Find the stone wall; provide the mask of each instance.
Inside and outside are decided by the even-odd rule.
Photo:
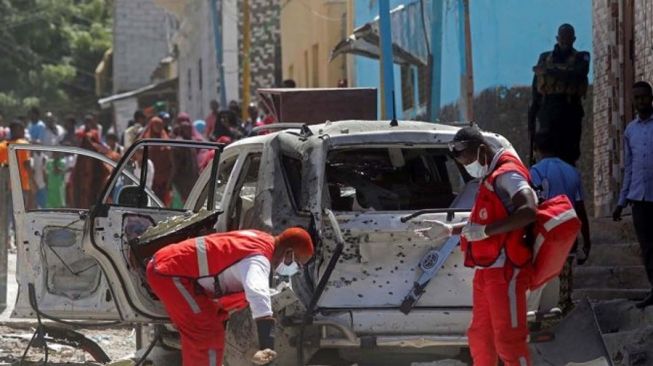
[[[160,60],[170,53],[169,40],[173,35],[176,24],[175,18],[153,2],[155,0],[114,0],[114,19],[113,34],[114,38],[113,59],[113,88],[115,93],[132,90],[147,85],[151,83],[151,75],[158,65]]]
[[[251,34],[250,63],[251,73],[250,100],[255,97],[257,89],[275,87],[281,83],[281,48],[279,19],[280,15],[280,0],[249,0],[250,10],[250,26]],[[238,1],[239,27],[239,80],[242,80],[243,51],[242,36],[242,1]],[[242,95],[242,84],[238,95]]]
[[[646,0],[593,0],[594,115],[593,120],[595,133],[594,138],[594,198],[597,216],[609,215],[617,200],[621,187],[623,172],[623,130],[633,117],[632,103],[630,99],[630,92],[634,81],[642,80],[653,82],[653,2]]]

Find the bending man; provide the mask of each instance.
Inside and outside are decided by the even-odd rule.
[[[164,305],[172,321],[181,334],[183,366],[221,365],[224,351],[225,325],[229,310],[244,308],[248,303],[257,325],[259,350],[252,358],[252,362],[261,365],[271,362],[276,356],[272,334],[275,324],[272,311],[269,284],[270,271],[282,262],[286,255],[292,254],[299,263],[304,264],[313,256],[313,245],[310,235],[302,228],[289,228],[276,237],[260,231],[246,230],[212,234],[187,240],[164,247],[156,253],[147,268],[148,283]]]

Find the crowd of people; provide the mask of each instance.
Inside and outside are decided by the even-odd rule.
[[[226,144],[254,134],[254,128],[275,122],[272,115],[262,115],[254,102],[247,107],[247,118],[243,119],[239,103],[231,101],[226,109],[221,109],[217,101],[213,99],[210,103],[210,113],[206,118],[193,120],[187,113],[181,112],[173,118],[166,110],[148,115],[142,110],[135,111],[125,130],[120,134],[112,127],[106,128],[100,123],[98,114],[91,113],[84,116],[80,123],[75,116],[69,115],[61,119],[52,112],[42,113],[38,107],[30,108],[26,117],[18,116],[8,124],[4,122],[5,117],[0,111],[0,127],[0,141],[0,165],[8,165],[7,144],[38,144],[48,146],[64,146],[84,148],[103,155],[117,162],[129,147],[139,139],[150,138],[216,142]],[[77,154],[19,151],[17,155],[20,164],[21,180],[26,209],[61,208],[88,208],[97,201],[99,192],[110,177],[111,167],[97,160]],[[180,154],[168,147],[151,147],[149,151],[147,185],[161,200],[168,207],[182,206],[203,168],[207,166],[213,157],[213,151],[205,150],[183,149],[186,155]],[[141,161],[137,152],[131,162],[132,172],[139,178]],[[93,181],[93,185],[84,184]]]

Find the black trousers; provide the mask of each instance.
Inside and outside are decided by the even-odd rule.
[[[653,202],[643,201],[632,202],[632,210],[634,226],[641,250],[642,256],[649,282],[650,282],[653,289]]]

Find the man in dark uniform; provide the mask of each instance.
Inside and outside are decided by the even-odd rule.
[[[575,39],[575,29],[569,24],[563,24],[558,28],[557,43],[552,51],[541,53],[537,65],[533,67],[534,75],[532,90],[533,95],[528,115],[529,133],[532,140],[536,132],[548,135],[556,143],[554,147],[556,156],[569,163],[574,165],[580,156],[580,143],[582,128],[582,119],[584,115],[582,100],[585,96],[587,89],[590,56],[588,52],[575,50],[573,46]]]

